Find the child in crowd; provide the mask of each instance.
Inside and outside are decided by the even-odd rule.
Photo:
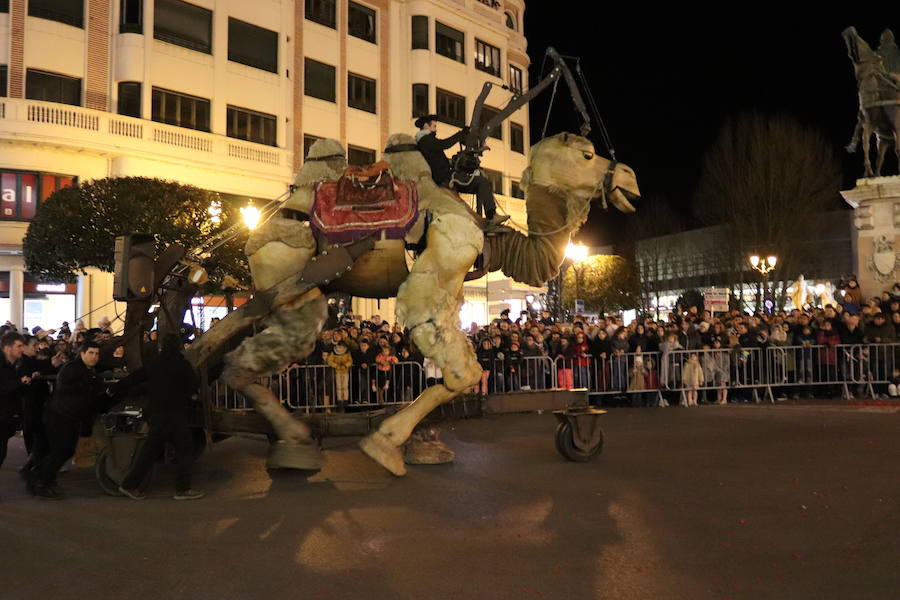
[[[377,386],[375,390],[378,404],[385,402],[385,392],[390,390],[392,368],[399,362],[389,345],[380,347],[380,351],[375,360],[377,375]]]
[[[891,398],[895,398],[900,396],[900,369],[893,369],[889,384],[888,385],[888,394]]]
[[[704,381],[703,370],[699,361],[699,355],[693,352],[689,355],[689,359],[682,369],[682,379],[684,387],[688,389],[685,392],[686,405],[689,407],[694,406],[698,406],[697,400],[698,396],[698,388],[703,385]]]
[[[349,389],[350,369],[353,364],[353,359],[344,342],[338,342],[334,347],[334,352],[327,357],[327,364],[335,370],[336,392],[336,400],[339,405],[344,406],[349,402]]]
[[[488,386],[491,370],[493,369],[497,351],[494,347],[492,340],[488,338],[483,338],[476,354],[477,358],[482,370],[481,380],[475,389],[476,393],[483,396],[488,394]]]

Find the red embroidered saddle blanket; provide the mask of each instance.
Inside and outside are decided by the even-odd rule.
[[[373,233],[383,233],[386,239],[402,239],[418,219],[418,197],[414,182],[397,179],[391,174],[388,163],[380,162],[366,167],[348,167],[337,182],[321,182],[315,185],[313,208],[310,222],[313,229],[331,243],[346,243],[355,241]]]

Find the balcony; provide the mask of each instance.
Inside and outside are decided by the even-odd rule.
[[[292,153],[286,150],[164,124],[80,107],[39,101],[2,98],[0,102],[0,129],[4,138],[60,147],[68,147],[98,155],[131,156],[176,162],[193,166],[246,172],[255,176],[289,182],[292,176]]]

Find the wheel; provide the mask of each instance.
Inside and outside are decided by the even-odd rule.
[[[111,496],[123,496],[118,490],[119,484],[107,475],[107,463],[109,456],[108,448],[104,448],[98,456],[95,462],[95,477],[99,485],[104,492]]]
[[[112,496],[122,496],[118,489],[121,482],[110,476],[109,472],[111,468],[109,462],[110,450],[108,445],[101,451],[96,460],[95,467],[95,478],[98,484],[105,493]],[[146,489],[153,476],[153,469],[151,469],[139,487],[140,491]]]
[[[601,453],[603,445],[603,437],[602,432],[599,440],[597,444],[586,451],[579,448],[574,443],[572,427],[570,423],[567,421],[558,425],[555,438],[556,448],[561,455],[569,460],[576,462],[587,462],[593,459]]]

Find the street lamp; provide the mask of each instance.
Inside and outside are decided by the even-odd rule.
[[[763,260],[759,255],[753,254],[748,258],[753,269],[757,270],[763,278],[762,304],[765,311],[765,302],[768,289],[768,274],[775,268],[777,261],[777,257],[774,255],[769,255]]]
[[[240,210],[244,223],[248,229],[253,230],[258,226],[261,219],[261,210],[251,203],[241,208]]]

